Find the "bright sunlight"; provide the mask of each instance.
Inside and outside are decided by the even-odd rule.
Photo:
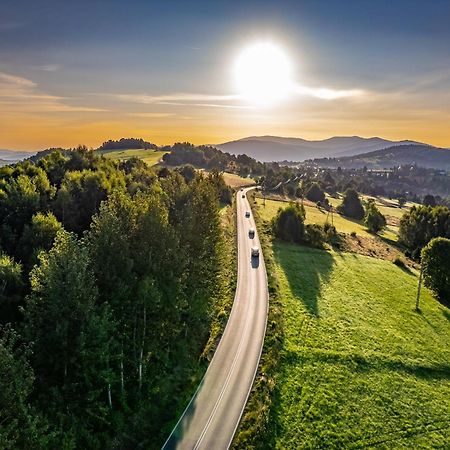
[[[249,46],[240,53],[234,65],[234,76],[237,88],[240,94],[245,99],[250,102],[262,105],[270,105],[278,102],[286,98],[288,94],[292,89],[292,68],[291,63],[283,49],[276,45],[268,42],[261,42]]]

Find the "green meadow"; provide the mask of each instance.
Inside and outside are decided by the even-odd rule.
[[[167,152],[163,151],[157,151],[150,149],[122,149],[118,150],[113,150],[109,151],[107,150],[99,151],[102,155],[108,158],[114,159],[125,160],[135,157],[141,159],[145,162],[150,166],[156,165]]]
[[[326,210],[317,208],[316,206],[305,205],[306,217],[305,223],[315,223],[323,225],[328,220],[331,224],[331,219],[338,232],[346,233],[349,234],[353,232],[364,237],[373,237],[361,222],[346,218],[336,213],[333,213],[333,219],[331,216]],[[279,208],[282,208],[288,205],[288,203],[280,201],[265,199],[265,206],[262,198],[256,198],[257,205],[259,206],[259,214],[263,220],[271,220],[276,214]],[[390,240],[397,240],[396,231],[395,227],[389,227],[379,235]]]
[[[330,252],[301,246],[274,242],[273,247],[276,274],[281,298],[284,336],[281,348],[281,362],[277,378],[275,396],[271,409],[268,434],[272,441],[264,443],[266,448],[290,449],[347,448],[408,449],[431,448],[450,448],[450,311],[435,300],[427,289],[422,290],[420,313],[414,310],[417,285],[417,274],[401,269],[388,261],[347,253]]]

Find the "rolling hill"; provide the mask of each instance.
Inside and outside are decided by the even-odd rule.
[[[336,158],[328,158],[314,159],[313,162],[322,167],[326,167],[335,168],[339,166],[343,168],[361,168],[365,166],[370,169],[378,169],[389,168],[401,165],[414,164],[421,167],[430,168],[434,168],[446,170],[450,170],[450,149],[438,148],[426,145],[398,145],[384,149],[352,156]]]
[[[21,160],[29,157],[36,153],[37,152],[18,151],[2,149],[0,149],[0,166],[11,164],[15,163]]]
[[[351,156],[374,151],[397,145],[425,145],[417,142],[407,140],[401,141],[391,141],[377,137],[367,138],[363,138],[358,136],[344,137],[334,137],[323,140],[311,141],[300,138],[291,138],[272,136],[253,136],[237,140],[215,145],[220,150],[233,154],[245,154],[260,161],[302,161],[315,158]]]

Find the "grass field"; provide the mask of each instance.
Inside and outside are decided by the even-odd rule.
[[[254,180],[250,178],[244,178],[236,174],[225,172],[224,171],[223,175],[225,183],[232,188],[249,186],[255,184]]]
[[[346,218],[335,213],[333,215],[333,222],[338,232],[346,233],[349,234],[353,232],[361,236],[368,237],[373,237],[361,223]],[[288,205],[288,203],[274,200],[266,200],[264,207],[262,199],[257,198],[257,203],[259,206],[259,212],[263,220],[271,220],[275,215],[280,207],[284,207]],[[312,223],[323,224],[326,222],[328,214],[324,209],[320,210],[316,207],[305,205],[306,217],[306,223]],[[390,240],[397,240],[397,237],[395,233],[395,228],[387,228],[380,236]],[[327,219],[331,222],[331,216]]]
[[[310,448],[368,448],[387,449],[450,448],[450,311],[433,299],[427,289],[422,290],[421,313],[414,312],[417,281],[416,275],[402,270],[390,262],[353,254],[331,252],[275,242],[273,247],[283,311],[284,331],[281,354],[282,363],[278,377],[275,397],[270,416],[269,431],[272,442],[265,442],[265,448],[291,449]]]
[[[163,156],[167,152],[161,151],[156,151],[149,149],[122,149],[124,150],[99,151],[105,157],[114,159],[125,160],[134,157],[141,159],[149,165],[152,166],[158,163]]]

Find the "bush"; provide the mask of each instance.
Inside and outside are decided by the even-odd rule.
[[[386,225],[386,220],[383,214],[377,208],[373,200],[367,202],[364,220],[364,223],[368,230],[373,233],[377,233],[383,229]]]
[[[450,238],[450,211],[447,207],[441,206],[434,207],[428,206],[421,206],[417,207],[413,206],[410,210],[404,213],[400,221],[399,235],[399,239],[410,251],[413,258],[416,259],[420,256],[420,250],[432,239],[438,237]]]
[[[397,256],[393,261],[393,265],[394,264],[399,267],[403,269],[407,268],[406,264],[405,263],[401,258]]]
[[[285,241],[299,243],[304,239],[304,225],[305,213],[304,208],[297,203],[292,203],[285,208],[280,208],[272,221],[272,229],[275,236],[276,237]]]
[[[326,235],[323,227],[318,224],[308,224],[305,228],[305,232],[306,240],[311,246],[319,248],[323,248],[326,241]]]
[[[359,197],[357,191],[351,188],[350,188],[345,191],[342,203],[338,207],[337,209],[339,213],[345,216],[359,220],[361,220],[364,216],[364,209],[361,202]]]
[[[314,202],[324,202],[325,200],[325,194],[323,190],[320,187],[318,183],[312,183],[309,189],[307,190],[306,194],[306,198],[311,201]]]
[[[437,237],[431,240],[423,249],[421,253],[424,280],[424,284],[432,290],[440,299],[448,304],[450,303],[450,239],[442,238]]]

